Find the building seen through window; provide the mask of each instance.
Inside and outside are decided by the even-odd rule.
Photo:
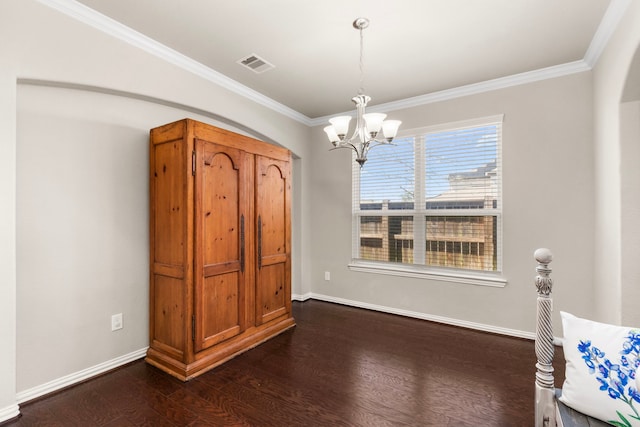
[[[354,258],[367,261],[484,271],[499,271],[501,200],[500,148],[501,121],[474,126],[426,132],[395,140],[397,145],[370,151],[368,162],[362,170],[354,172],[354,219],[357,225],[354,231]]]

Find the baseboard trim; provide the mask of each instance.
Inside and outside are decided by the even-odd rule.
[[[292,294],[292,300],[303,302],[312,299],[382,312],[420,319],[492,333],[534,340],[536,335],[530,332],[500,327],[439,316],[368,303],[310,292],[303,294]],[[126,364],[145,357],[148,347],[146,347],[83,370],[17,393],[16,398],[17,403],[23,403],[76,384]],[[19,406],[16,404],[0,409],[0,422],[6,421],[19,415]],[[553,339],[556,345],[562,345],[562,339],[557,337]]]
[[[307,293],[305,294],[292,294],[292,300],[294,301],[298,301],[303,302],[307,300],[313,298],[311,297],[312,293]]]
[[[23,403],[76,384],[131,362],[145,357],[148,347],[143,348],[77,372],[68,375],[29,389],[16,393],[16,399],[18,403]],[[0,421],[3,419],[0,416]]]
[[[19,416],[20,415],[19,406],[18,404],[14,404],[7,407],[3,408],[0,409],[0,423],[7,421],[8,421]]]
[[[535,333],[524,331],[500,327],[440,316],[433,315],[385,306],[372,304],[314,293],[310,293],[308,298],[329,302],[356,307],[393,314],[456,326],[492,333],[534,340],[535,338]]]

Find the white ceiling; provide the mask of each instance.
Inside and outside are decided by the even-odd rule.
[[[580,62],[588,68],[599,53],[597,49],[608,32],[607,7],[615,8],[615,0],[323,0],[78,0],[83,4],[277,102],[311,119],[352,110],[351,97],[356,94],[360,85],[359,56],[359,32],[351,26],[356,17],[367,17],[371,23],[364,33],[364,92],[373,98],[370,105],[389,103],[516,75]],[[249,54],[256,54],[275,65],[274,69],[257,75],[236,63]]]

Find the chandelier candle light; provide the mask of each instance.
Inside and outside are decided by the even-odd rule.
[[[390,144],[396,135],[402,121],[396,120],[385,120],[387,114],[377,113],[371,113],[365,114],[365,109],[371,98],[364,94],[363,83],[364,75],[363,68],[363,30],[369,26],[369,20],[365,18],[358,18],[353,23],[353,28],[360,30],[360,87],[357,95],[351,99],[356,105],[356,125],[351,136],[347,137],[351,116],[340,116],[329,119],[331,125],[323,128],[334,148],[349,148],[354,150],[356,154],[356,160],[362,167],[366,161],[368,150],[376,146]]]

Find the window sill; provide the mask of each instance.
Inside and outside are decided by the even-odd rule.
[[[457,270],[452,270],[432,268],[422,268],[418,266],[412,266],[396,264],[390,264],[361,261],[352,261],[348,266],[349,270],[361,272],[415,278],[442,281],[481,286],[495,287],[504,288],[507,284],[507,280],[498,273],[470,272],[468,273]]]

